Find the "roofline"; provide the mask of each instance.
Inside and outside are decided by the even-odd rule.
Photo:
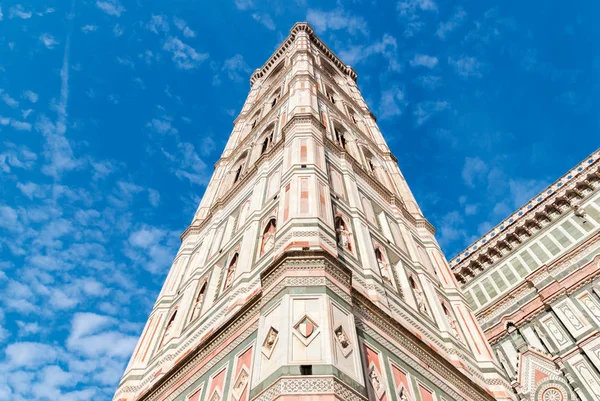
[[[556,197],[560,193],[564,193],[570,188],[586,180],[588,175],[596,165],[600,170],[600,148],[599,148],[566,173],[527,202],[520,208],[490,230],[476,241],[471,244],[449,261],[450,268],[458,274],[469,260],[473,260],[475,255],[479,254],[486,248],[501,237],[500,234],[507,232],[509,228],[515,227],[531,217],[531,212],[539,211],[538,207],[543,204],[547,203],[548,199]]]
[[[294,41],[298,33],[302,32],[306,32],[313,43],[319,47],[328,58],[343,74],[347,75],[355,81],[357,80],[357,75],[352,67],[343,63],[318,37],[314,32],[314,29],[306,22],[297,22],[291,29],[288,36],[267,61],[263,66],[254,71],[250,78],[251,87],[259,79],[267,74],[277,63],[280,58]]]

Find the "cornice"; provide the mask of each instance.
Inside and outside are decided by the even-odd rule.
[[[548,223],[552,221],[550,214],[555,213],[561,214],[572,206],[574,198],[584,199],[581,189],[596,189],[600,180],[600,149],[593,153],[564,175],[533,198],[518,210],[487,233],[450,261],[449,264],[458,280],[465,283],[495,264],[495,260],[502,257],[505,253],[518,246],[536,233],[531,229],[541,229]]]
[[[289,36],[284,41],[263,66],[258,69],[251,75],[250,81],[251,87],[259,79],[268,74],[271,69],[275,66],[277,62],[286,52],[286,51],[294,41],[299,32],[305,32],[308,36],[313,44],[315,44],[332,63],[345,75],[347,75],[355,81],[357,80],[357,74],[351,67],[344,64],[315,34],[313,29],[307,22],[298,22],[291,28]]]

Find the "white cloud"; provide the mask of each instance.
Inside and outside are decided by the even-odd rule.
[[[189,180],[191,184],[206,185],[210,177],[209,176],[206,163],[200,158],[196,152],[195,148],[191,143],[185,142],[181,142],[177,144],[177,156],[163,149],[163,154],[172,162],[174,166],[172,170],[178,178]]]
[[[39,39],[47,48],[51,49],[56,45],[59,43],[53,36],[47,33],[42,33],[44,34],[40,35]]]
[[[28,169],[32,167],[37,159],[36,154],[32,152],[26,147],[18,147],[13,144],[5,142],[2,146],[6,149],[0,154],[0,171],[3,171],[7,173],[11,171],[11,168],[19,168]]]
[[[261,24],[270,30],[275,30],[276,26],[273,20],[269,14],[263,13],[253,13],[252,16],[253,19]]]
[[[97,7],[108,15],[115,16],[119,17],[124,10],[125,12],[125,8],[120,4],[118,0],[110,0],[106,1],[97,1],[96,4]]]
[[[457,10],[449,20],[445,22],[440,22],[437,29],[436,34],[440,39],[445,39],[447,34],[451,32],[463,23],[466,18],[467,14],[461,6]]]
[[[157,34],[159,34],[159,32],[168,32],[170,28],[166,17],[163,15],[152,15],[151,19],[150,20],[147,25],[147,29]]]
[[[237,54],[232,57],[224,61],[223,67],[220,70],[226,73],[229,79],[235,82],[242,82],[245,77],[246,79],[251,71],[250,68],[244,60],[243,56],[241,54]]]
[[[489,169],[487,165],[483,160],[478,157],[466,157],[462,172],[462,178],[464,183],[469,187],[474,188],[476,183],[485,179],[486,179]]]
[[[31,131],[32,126],[30,123],[21,121],[13,120],[11,120],[11,128],[12,126],[15,130],[22,131]]]
[[[441,76],[431,75],[428,75],[424,76],[419,76],[416,80],[416,82],[424,88],[428,90],[433,90],[440,86],[442,82],[442,80]]]
[[[26,110],[22,110],[21,113],[24,119],[27,119],[29,115],[33,112],[33,109],[24,109]]]
[[[179,38],[173,37],[169,37],[163,46],[163,50],[170,52],[172,55],[172,59],[178,68],[187,70],[196,68],[209,57],[208,53],[199,53],[192,47],[182,42]]]
[[[413,113],[416,118],[417,125],[421,125],[431,118],[435,114],[447,109],[450,107],[449,103],[445,101],[425,101],[417,104],[416,108]]]
[[[160,193],[153,189],[149,188],[147,189],[148,193],[148,196],[150,204],[154,207],[158,207],[158,206],[160,202]]]
[[[123,57],[117,56],[117,62],[122,65],[124,65],[133,69],[135,68],[135,65],[133,61],[127,56]]]
[[[34,342],[19,342],[7,345],[5,352],[8,365],[14,369],[23,368],[34,368],[57,361],[61,354],[60,350],[53,346],[46,344]]]
[[[88,357],[97,358],[102,356],[119,357],[123,358],[129,356],[133,350],[137,341],[137,337],[125,334],[115,330],[105,330],[106,328],[115,326],[119,321],[111,317],[100,315],[93,313],[76,313],[72,319],[71,333],[67,341],[67,348],[72,351],[76,351],[79,353]]]
[[[183,19],[178,18],[174,17],[174,22],[178,29],[180,29],[185,37],[194,37],[197,35],[196,34],[192,29],[188,27],[186,23]]]
[[[401,18],[405,21],[406,25],[404,32],[404,37],[411,37],[417,34],[421,29],[423,25],[420,19],[420,15],[422,11],[437,12],[437,4],[432,0],[407,0],[397,2],[397,9]]]
[[[124,254],[144,269],[154,274],[162,274],[167,272],[172,263],[174,255],[176,251],[177,236],[162,229],[155,227],[145,225],[131,233],[126,244]]]
[[[113,28],[113,34],[115,37],[119,37],[123,35],[124,31],[124,30],[117,22]]]
[[[27,90],[23,92],[22,97],[28,100],[33,103],[35,103],[37,102],[39,98],[38,94],[30,90]]]
[[[161,134],[177,134],[178,130],[172,126],[170,119],[160,119],[154,118],[145,125],[149,128],[155,132]]]
[[[392,35],[384,34],[381,40],[377,41],[365,46],[361,45],[352,46],[342,50],[338,53],[340,58],[346,63],[350,65],[354,65],[359,63],[374,55],[380,55],[388,61],[388,69],[392,71],[400,71],[402,68],[397,59],[397,44],[396,40]]]
[[[19,4],[15,6],[10,8],[9,12],[9,16],[11,19],[16,17],[19,18],[23,19],[27,19],[31,18],[32,14],[32,12],[24,10],[22,5]]]
[[[437,57],[421,54],[415,54],[415,55],[411,61],[410,59],[410,65],[414,67],[417,66],[423,66],[428,68],[431,69],[437,65],[438,61]]]
[[[237,9],[240,10],[246,10],[254,7],[253,1],[251,0],[234,0],[234,3]]]
[[[0,5],[0,22],[3,18],[2,8]]]
[[[348,33],[353,34],[360,32],[365,35],[368,35],[368,28],[367,23],[364,18],[351,15],[350,13],[342,8],[338,8],[327,12],[320,10],[312,9],[308,9],[306,19],[314,28],[317,33],[322,34],[329,30],[335,31],[340,30],[346,30]]]
[[[18,107],[19,103],[18,101],[17,101],[9,95],[10,94],[4,93],[0,88],[1,97],[4,103],[8,106],[14,108]]]
[[[91,32],[95,32],[98,28],[97,25],[87,24],[89,25],[86,25],[81,28],[82,32],[87,33]]]
[[[391,87],[391,88],[384,90],[381,94],[379,105],[379,110],[378,115],[381,120],[399,116],[402,114],[402,110],[406,105],[405,95],[403,90],[398,87]]]
[[[481,71],[483,66],[475,57],[464,56],[459,58],[448,57],[448,63],[455,68],[456,71],[462,78],[475,77],[479,78],[483,76]]]

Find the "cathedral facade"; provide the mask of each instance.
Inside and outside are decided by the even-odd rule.
[[[296,400],[463,401],[516,400],[507,377],[483,333],[435,239],[433,226],[425,219],[358,88],[354,70],[340,61],[306,23],[298,23],[268,61],[251,75],[251,89],[192,222],[181,236],[181,245],[115,395],[114,401],[153,400],[198,401]]]
[[[469,247],[449,263],[460,282],[469,303],[520,399],[534,401],[600,401],[600,151],[596,151]]]

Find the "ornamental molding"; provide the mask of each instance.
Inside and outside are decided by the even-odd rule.
[[[440,354],[434,352],[431,348],[416,337],[391,317],[376,309],[368,299],[360,294],[354,292],[354,309],[357,319],[356,323],[358,327],[397,357],[406,362],[413,361],[411,367],[430,380],[438,387],[449,395],[455,400],[484,401],[491,401],[495,399],[482,388],[475,384],[472,379],[461,372],[448,361],[439,358]],[[480,383],[485,381],[484,377],[480,372],[474,375]],[[392,338],[396,343],[390,342],[387,338]],[[376,326],[375,330],[370,325]],[[436,371],[437,375],[431,374]],[[381,334],[385,333],[386,337]],[[422,363],[430,368],[425,367]],[[508,383],[504,384],[508,387]]]
[[[585,258],[597,251],[600,239],[600,232],[598,232],[571,251],[549,265],[544,265],[524,279],[519,285],[495,302],[490,304],[487,308],[481,310],[476,313],[477,320],[483,325],[491,321],[497,321],[514,305],[522,302],[524,298],[538,293],[541,289],[538,289],[532,285],[537,285],[546,279],[551,278],[554,280],[568,269],[579,263]],[[543,300],[544,303],[550,303],[564,295],[571,294],[589,283],[596,275],[589,277],[585,280],[574,285],[555,295],[551,295]],[[565,279],[554,281],[559,283]],[[593,263],[593,260],[585,264]]]
[[[339,379],[334,377],[304,376],[302,377],[281,377],[255,397],[254,396],[253,401],[271,401],[277,399],[281,396],[290,395],[313,395],[313,397],[307,396],[312,399],[316,394],[320,395],[329,394],[334,395],[336,399],[351,401],[367,401],[367,397],[361,394]]]
[[[456,256],[448,263],[458,280],[466,283],[490,266],[495,265],[494,257],[501,257],[504,249],[511,249],[518,246],[536,233],[529,228],[536,227],[542,230],[545,224],[551,220],[548,212],[557,212],[561,214],[572,206],[571,199],[577,198],[581,199],[585,196],[581,193],[582,189],[596,189],[600,180],[600,150],[597,150],[556,181],[533,198],[518,210]],[[521,240],[520,235],[527,237]]]
[[[251,87],[259,79],[267,75],[272,68],[277,65],[277,61],[285,55],[287,50],[294,42],[297,36],[301,32],[305,32],[313,44],[339,69],[341,73],[348,76],[355,81],[357,80],[357,73],[349,66],[344,64],[320,39],[316,36],[312,27],[307,22],[299,22],[292,27],[289,35],[264,65],[258,69],[251,75],[250,81]]]
[[[183,355],[167,372],[142,394],[137,397],[135,401],[153,401],[159,398],[163,401],[172,401],[225,357],[234,349],[258,330],[259,301],[260,295],[259,293],[245,304],[241,310],[234,314],[225,322],[197,345],[188,353]],[[148,376],[136,385],[120,388],[113,398],[118,399],[121,394],[126,393],[135,394],[149,385],[153,379],[152,369],[147,369]],[[200,369],[176,388],[172,393],[164,398],[164,394],[174,387],[172,386],[192,370],[201,365]],[[242,334],[233,335],[242,327],[251,321],[255,320]],[[214,356],[208,357],[228,340],[232,340],[226,347],[222,349]]]

